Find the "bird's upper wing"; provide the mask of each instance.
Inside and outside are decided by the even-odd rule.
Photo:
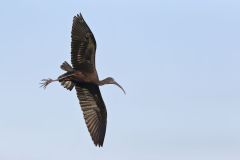
[[[83,112],[85,121],[88,129],[93,141],[96,146],[102,146],[103,144],[106,130],[107,120],[107,113],[105,105],[103,100],[98,86],[94,84],[89,84],[86,83],[82,84],[76,84],[75,88],[76,88],[78,98],[80,102],[81,108]]]
[[[88,26],[84,20],[81,14],[74,16],[73,20],[71,36],[72,39],[71,44],[71,61],[74,69],[77,69],[82,71],[83,72],[93,72],[95,69],[95,58],[96,46],[96,42],[93,34]]]

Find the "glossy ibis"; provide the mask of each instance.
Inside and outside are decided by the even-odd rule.
[[[124,90],[113,78],[109,77],[102,80],[99,80],[95,65],[96,42],[93,34],[80,13],[76,16],[74,16],[73,21],[71,35],[71,60],[72,66],[65,61],[60,67],[60,68],[66,72],[54,80],[50,79],[42,79],[41,85],[44,89],[49,84],[55,81],[59,82],[67,89],[71,91],[75,86],[77,96],[80,102],[81,108],[83,112],[85,121],[89,132],[95,145],[99,147],[103,145],[106,129],[107,121],[107,113],[105,105],[100,92],[99,87],[106,84],[114,84],[121,88],[125,94]]]

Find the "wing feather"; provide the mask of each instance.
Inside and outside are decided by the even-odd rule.
[[[95,69],[95,58],[96,46],[96,42],[93,34],[83,18],[81,14],[79,14],[73,18],[72,30],[71,35],[72,40],[71,43],[71,61],[74,69],[80,70],[84,72],[93,72]]]
[[[98,86],[94,84],[89,84],[86,83],[82,84],[78,84],[75,86],[77,93],[78,98],[80,102],[81,108],[83,112],[84,118],[90,134],[95,145],[98,146],[102,146],[104,141],[106,131],[107,119],[107,113],[105,105],[103,100]]]

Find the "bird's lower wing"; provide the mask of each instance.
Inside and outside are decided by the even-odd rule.
[[[94,84],[87,84],[83,83],[85,84],[77,84],[75,87],[77,92],[77,96],[80,102],[81,108],[83,112],[85,121],[93,141],[96,146],[102,146],[103,144],[106,130],[107,118],[107,113],[105,105],[103,100],[98,86]]]

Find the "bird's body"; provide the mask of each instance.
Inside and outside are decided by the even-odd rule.
[[[59,67],[65,71],[65,73],[59,76],[56,80],[48,79],[43,79],[41,84],[45,88],[49,84],[55,81],[59,81],[66,89],[71,90],[75,87],[77,94],[84,116],[85,121],[93,141],[96,146],[102,146],[104,139],[106,130],[107,120],[107,113],[105,105],[100,92],[99,87],[106,84],[114,84],[121,88],[125,92],[123,89],[113,78],[109,77],[103,80],[99,80],[95,65],[95,61],[96,43],[95,39],[91,31],[84,20],[81,14],[73,18],[72,32],[71,53],[71,58],[72,66],[66,62],[65,62]]]
[[[67,71],[67,72],[63,74],[58,77],[58,81],[62,83],[69,81],[70,81],[74,84],[81,83],[88,83],[99,84],[99,80],[97,74],[95,73],[86,73],[76,70],[72,70],[74,71]]]

